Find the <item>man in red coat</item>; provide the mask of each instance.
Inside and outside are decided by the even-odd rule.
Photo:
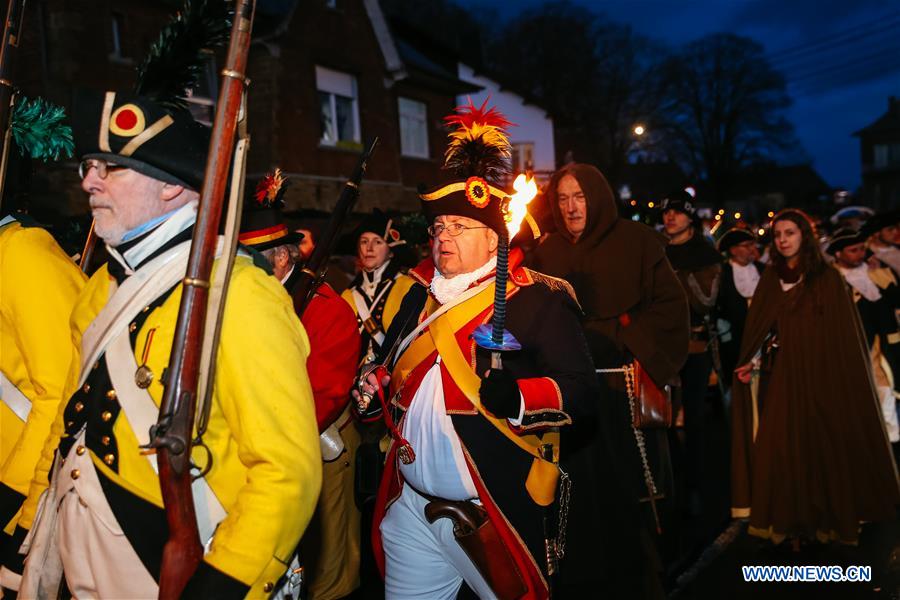
[[[298,288],[301,271],[297,264],[301,259],[298,245],[303,235],[289,230],[277,206],[283,193],[283,178],[277,170],[261,182],[256,193],[257,209],[244,212],[240,242],[262,253],[274,273],[289,293],[310,341],[311,350],[307,363],[314,399],[323,460],[323,483],[316,514],[302,541],[302,557],[310,580],[309,597],[318,600],[342,598],[359,586],[360,515],[353,498],[355,454],[360,440],[348,406],[349,394],[356,372],[360,343],[355,314],[346,302],[326,283],[320,283],[302,314],[298,311],[304,301]]]

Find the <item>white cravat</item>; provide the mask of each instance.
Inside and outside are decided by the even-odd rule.
[[[490,260],[479,268],[471,272],[457,275],[449,279],[444,277],[437,269],[430,285],[430,289],[435,298],[443,305],[451,301],[469,288],[474,283],[491,273],[496,267],[497,258],[493,256]]]
[[[881,294],[879,289],[869,276],[869,266],[864,262],[860,265],[851,269],[840,267],[838,268],[849,284],[866,299],[871,302],[875,302],[881,299]]]
[[[731,259],[729,261],[732,267],[735,287],[741,296],[748,299],[752,297],[760,279],[760,275],[755,265],[751,263],[745,266],[741,265]]]

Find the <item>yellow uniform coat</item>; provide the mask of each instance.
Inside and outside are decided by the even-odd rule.
[[[208,428],[203,439],[214,459],[207,481],[228,514],[218,528],[204,560],[218,570],[251,587],[249,597],[261,597],[284,572],[315,507],[321,483],[321,462],[312,393],[305,367],[310,348],[307,336],[281,283],[253,265],[251,259],[241,256],[236,259],[226,303]],[[94,464],[100,474],[130,493],[162,508],[159,482],[146,457],[139,455],[136,438],[123,411],[118,413],[112,425],[116,470],[112,469],[89,447]],[[182,289],[180,284],[160,306],[152,310],[136,335],[134,351],[136,364],[142,364],[149,330],[154,329],[146,363],[156,375],[148,390],[158,405],[164,390],[159,377],[168,363]],[[110,277],[105,266],[90,279],[72,315],[72,329],[77,332],[83,331],[107,301]],[[46,485],[46,476],[60,435],[75,433],[80,426],[67,420],[72,408],[62,411],[53,428],[57,436],[46,446],[29,498],[33,499]],[[78,368],[70,372],[68,393],[77,392]],[[198,465],[206,464],[206,453],[195,448],[193,458]],[[29,506],[22,518],[33,519],[33,506]]]
[[[33,403],[27,421],[23,422],[6,404],[0,403],[0,479],[4,512],[0,526],[10,533],[15,524],[14,516],[28,491],[41,451],[50,433],[51,425],[59,409],[70,361],[78,356],[71,340],[68,323],[75,302],[86,281],[85,277],[47,231],[15,221],[0,228],[0,371]]]

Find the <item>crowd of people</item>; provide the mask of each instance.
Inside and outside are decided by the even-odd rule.
[[[827,238],[804,211],[786,207],[770,219],[771,243],[762,249],[752,229],[735,227],[711,237],[690,193],[676,189],[662,201],[658,229],[626,218],[605,176],[592,165],[569,163],[553,174],[534,203],[547,208],[516,220],[511,212],[509,123],[496,109],[468,104],[447,117],[449,136],[442,178],[418,193],[428,243],[418,253],[395,215],[373,211],[349,235],[357,257],[352,280],[317,281],[309,298],[300,284],[315,242],[313,224],[296,231],[279,209],[286,181],[278,168],[252,188],[231,267],[220,322],[205,337],[215,343],[194,434],[192,498],[203,555],[181,595],[191,598],[298,597],[326,600],[351,596],[378,570],[386,598],[660,598],[666,594],[666,536],[676,515],[703,511],[709,398],[731,417],[731,479],[712,482],[730,490],[732,517],[746,520],[749,534],[776,544],[858,543],[861,525],[894,522],[900,498],[897,470],[900,366],[898,213],[876,214],[857,227],[836,228]],[[99,92],[80,95],[72,116],[81,183],[109,260],[84,275],[42,227],[21,212],[4,213],[0,226],[0,372],[2,385],[0,457],[0,582],[4,597],[153,598],[172,565],[162,560],[176,507],[163,502],[160,465],[148,446],[166,387],[173,379],[171,355],[185,286],[215,286],[186,277],[211,130],[159,95]]]

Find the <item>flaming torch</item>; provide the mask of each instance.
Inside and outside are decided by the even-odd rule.
[[[537,193],[537,186],[533,178],[528,178],[521,173],[514,182],[515,193],[508,197],[503,209],[507,230],[500,233],[498,247],[495,286],[494,311],[491,324],[478,327],[472,336],[478,345],[492,352],[491,369],[502,369],[501,351],[521,350],[521,345],[510,332],[505,330],[506,310],[506,292],[508,277],[509,240],[518,232],[522,222],[527,215],[527,206]]]

